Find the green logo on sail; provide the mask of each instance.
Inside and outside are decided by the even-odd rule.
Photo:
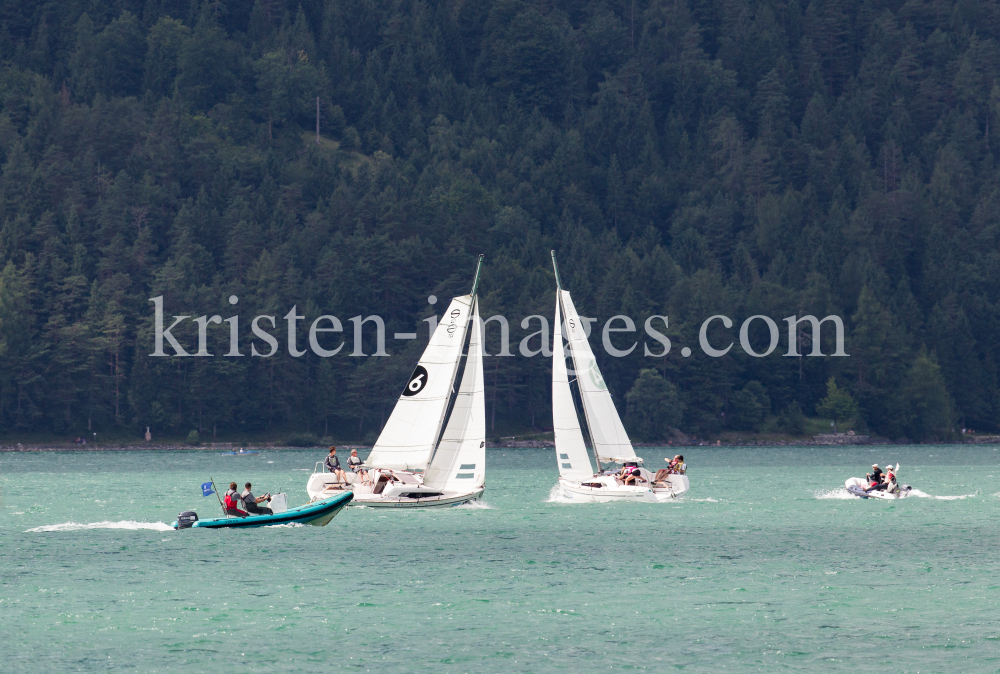
[[[590,378],[594,385],[600,390],[606,390],[606,386],[597,364],[596,360],[592,360],[589,367],[588,372]]]

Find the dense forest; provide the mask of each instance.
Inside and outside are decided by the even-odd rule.
[[[248,354],[253,316],[287,314],[385,317],[387,332],[419,330],[435,311],[426,298],[468,293],[478,253],[485,253],[481,313],[509,317],[514,356],[486,358],[489,435],[550,427],[550,359],[517,356],[522,317],[553,314],[555,285],[548,250],[558,250],[562,280],[584,316],[607,317],[667,315],[673,348],[665,357],[644,356],[642,343],[628,358],[601,357],[601,367],[630,431],[655,441],[672,425],[702,436],[732,430],[801,430],[802,416],[823,416],[837,393],[859,429],[894,438],[954,438],[954,428],[997,429],[1000,349],[1000,183],[994,161],[1000,151],[1000,7],[997,3],[942,0],[442,0],[0,0],[0,429],[5,433],[139,435],[148,425],[161,436],[307,433],[372,441],[427,339],[387,342],[388,358],[290,356],[284,347],[272,357],[225,358],[229,326],[210,327],[211,358],[153,358],[153,297],[162,295],[166,315],[240,315],[242,349]],[[788,315],[842,316],[848,358],[782,357],[787,343],[766,358],[751,358],[739,348],[738,325],[756,313],[781,321]],[[711,339],[737,344],[724,358],[709,358],[697,348],[700,323],[716,313],[731,316],[737,327]],[[193,352],[198,330],[190,320],[173,333]],[[487,351],[497,355],[499,334],[491,325]],[[824,354],[833,353],[832,331],[824,333]]]

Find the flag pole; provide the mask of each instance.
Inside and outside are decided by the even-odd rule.
[[[217,497],[220,507],[223,511],[224,515],[228,518],[229,514],[225,507],[222,503],[221,498],[219,496],[217,488],[214,483],[214,479],[210,475],[210,480],[212,484],[213,489]]]

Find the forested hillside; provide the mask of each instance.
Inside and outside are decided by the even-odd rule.
[[[858,402],[858,427],[893,437],[940,438],[955,428],[996,429],[1000,351],[1000,193],[995,158],[1000,150],[1000,8],[996,2],[816,0],[630,0],[626,1],[418,0],[0,0],[0,425],[7,436],[29,431],[75,435],[92,432],[219,435],[293,430],[372,440],[397,396],[423,343],[388,341],[389,358],[290,356],[284,346],[274,357],[224,358],[229,326],[211,327],[212,358],[153,358],[153,297],[163,295],[166,315],[239,315],[244,353],[249,353],[249,320],[261,313],[281,318],[294,305],[310,321],[321,314],[385,316],[388,332],[423,330],[431,292],[445,298],[468,291],[478,253],[486,253],[481,312],[507,315],[517,341],[522,317],[555,309],[549,249],[559,252],[563,282],[583,314],[600,318],[668,315],[674,348],[666,357],[601,358],[601,368],[630,429],[653,440],[664,425],[650,422],[650,399],[665,401],[664,418],[697,435],[757,427],[770,414],[794,427],[798,409],[813,416],[831,377]],[[736,345],[725,358],[708,358],[697,348],[700,323],[715,313],[737,321],[718,343],[738,342],[737,327],[747,316],[834,315],[845,318],[849,358],[784,358],[785,344],[767,358],[750,358]],[[488,434],[550,426],[550,359],[517,357],[486,359]],[[176,334],[194,352],[196,329]],[[499,334],[491,328],[489,353],[497,354]],[[321,138],[315,138],[317,97]]]

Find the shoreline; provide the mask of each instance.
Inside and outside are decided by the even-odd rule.
[[[0,453],[82,452],[174,451],[209,452],[220,451],[224,454],[240,448],[229,446],[199,446],[156,444],[81,446],[46,444],[32,445],[0,445]],[[633,443],[635,448],[740,447],[788,447],[792,446],[811,447],[880,446],[909,446],[928,443],[918,443],[885,439],[873,439],[863,442],[835,442],[804,440],[746,440],[722,442],[693,442],[685,444],[645,443]],[[497,444],[487,443],[486,449],[547,449],[555,447],[551,440],[530,441],[510,441]],[[293,447],[285,445],[249,444],[241,448],[250,451],[273,450],[325,450],[325,447]],[[346,450],[371,450],[371,445],[343,444],[336,447]],[[937,442],[932,445],[982,445],[999,443],[973,442]]]

